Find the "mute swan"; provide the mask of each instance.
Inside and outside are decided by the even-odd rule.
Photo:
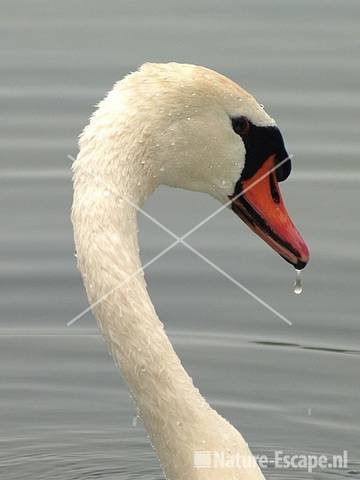
[[[120,368],[167,478],[173,480],[231,480],[252,480],[264,478],[259,467],[250,461],[232,467],[196,468],[193,457],[198,452],[218,452],[251,459],[251,453],[241,434],[206,402],[183,367],[168,338],[150,300],[143,275],[130,276],[141,268],[137,234],[136,210],[127,200],[140,206],[160,184],[208,193],[224,204],[244,190],[242,197],[233,199],[231,207],[251,228],[297,269],[303,268],[309,259],[307,247],[286,212],[278,186],[290,173],[290,159],[261,181],[255,182],[274,165],[287,157],[282,137],[274,121],[252,96],[226,77],[204,67],[170,63],[166,64],[146,64],[116,84],[98,107],[80,138],[80,150],[74,165],[74,192],[72,218],[78,262],[88,296],[100,328],[115,361]]]

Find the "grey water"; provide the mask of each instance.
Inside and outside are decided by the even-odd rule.
[[[311,261],[303,275],[305,287],[302,295],[293,295],[292,282],[296,272],[229,211],[220,213],[186,240],[293,323],[291,327],[184,247],[178,246],[147,269],[146,276],[153,302],[184,364],[209,402],[242,431],[254,452],[272,455],[276,448],[288,452],[337,454],[349,451],[349,468],[313,472],[266,469],[267,478],[328,479],[360,477],[360,394],[359,381],[360,299],[359,290],[360,248],[359,195],[360,180],[359,1],[232,1],[198,0],[135,2],[128,0],[54,2],[2,0],[1,18],[0,135],[1,163],[0,378],[0,477],[5,480],[154,479],[164,478],[140,421],[133,421],[136,414],[124,384],[99,335],[93,317],[89,313],[68,328],[66,323],[88,306],[75,260],[69,213],[72,193],[69,155],[77,155],[77,138],[94,106],[119,78],[146,61],[176,61],[207,65],[233,78],[253,93],[280,125],[295,166],[290,180],[281,185],[287,207],[311,249]],[[178,234],[184,233],[219,206],[204,195],[162,188],[147,203],[146,210]],[[140,217],[142,256],[146,262],[174,240],[149,221]]]

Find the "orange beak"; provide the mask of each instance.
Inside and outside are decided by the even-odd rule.
[[[239,180],[237,187],[237,194],[231,197],[232,201],[231,208],[251,229],[287,261],[293,265],[296,269],[303,269],[306,265],[309,259],[309,251],[303,239],[290,218],[283,202],[276,175],[275,164],[275,155],[270,155],[252,177],[245,180]]]

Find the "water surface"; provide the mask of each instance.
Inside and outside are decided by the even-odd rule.
[[[134,410],[125,385],[107,353],[90,313],[69,329],[65,324],[88,305],[76,270],[70,221],[71,189],[68,154],[76,155],[76,138],[93,108],[113,83],[145,61],[183,61],[206,65],[225,73],[253,92],[279,122],[290,152],[295,155],[293,177],[282,186],[288,208],[311,248],[312,261],[304,273],[304,294],[297,296],[292,293],[294,271],[246,228],[231,212],[222,212],[187,240],[293,322],[291,328],[180,245],[153,265],[146,273],[152,298],[182,360],[208,401],[244,433],[255,453],[270,453],[276,448],[294,452],[340,453],[347,448],[351,464],[347,470],[315,472],[311,475],[301,471],[283,472],[270,468],[265,473],[268,478],[360,478],[359,301],[359,239],[358,205],[360,176],[359,157],[359,2],[353,1],[235,2],[231,1],[133,2],[129,1],[17,2],[4,1],[2,7],[0,148],[1,152],[1,242],[0,413],[0,470],[4,479],[161,479],[162,475],[141,423],[133,427]],[[147,202],[148,211],[180,235],[218,207],[215,201],[203,195],[162,188]],[[142,217],[141,228],[142,255],[145,262],[173,241],[170,237]]]

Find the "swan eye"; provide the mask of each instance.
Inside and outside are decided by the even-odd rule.
[[[242,116],[231,120],[234,132],[240,136],[245,135],[249,132],[250,128],[250,123],[249,121],[246,117]]]

